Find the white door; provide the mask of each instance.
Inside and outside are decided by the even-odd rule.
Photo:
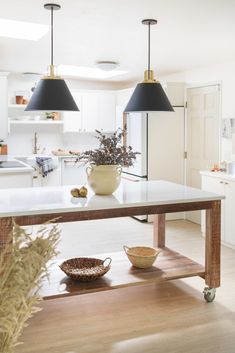
[[[187,157],[186,180],[186,185],[194,187],[201,188],[200,170],[207,170],[212,165],[219,162],[219,120],[220,98],[220,85],[212,85],[208,86],[195,88],[189,88],[187,91]],[[194,212],[188,212],[186,218],[196,223],[200,223],[200,211]]]

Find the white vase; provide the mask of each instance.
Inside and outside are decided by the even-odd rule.
[[[120,166],[116,165],[92,165],[88,167],[87,166],[86,171],[89,185],[97,195],[111,195],[118,187],[120,183],[121,179],[121,175],[122,169]]]

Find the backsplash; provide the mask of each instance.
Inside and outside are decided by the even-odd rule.
[[[37,132],[38,142],[40,149],[39,153],[44,149],[45,149],[44,153],[51,153],[52,150],[57,150],[58,148],[68,150],[79,151],[83,151],[89,149],[95,148],[98,144],[97,140],[92,133],[69,133],[63,134],[60,130],[61,127],[57,126],[41,126],[34,128],[31,126],[17,126],[12,129],[7,141],[8,147],[8,154],[12,155],[31,154],[33,153],[33,145],[34,133]]]

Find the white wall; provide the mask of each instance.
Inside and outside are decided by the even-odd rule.
[[[207,67],[198,68],[193,70],[181,72],[169,75],[161,76],[161,80],[167,81],[178,82],[186,82],[187,86],[204,85],[214,83],[220,83],[222,88],[221,95],[222,100],[221,103],[221,119],[230,118],[235,118],[235,106],[234,101],[235,95],[234,91],[235,73],[235,61],[231,62],[227,62]],[[221,160],[230,160],[232,153],[232,144],[230,139],[221,138]]]

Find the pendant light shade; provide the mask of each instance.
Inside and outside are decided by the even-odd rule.
[[[25,110],[28,111],[78,111],[78,108],[67,86],[66,82],[62,79],[41,79],[38,83],[30,100]]]
[[[138,83],[126,107],[124,112],[137,112],[170,111],[174,111],[161,85],[158,81],[154,83]]]
[[[157,20],[152,19],[142,20],[142,24],[148,25],[148,70],[145,71],[144,76],[144,82],[137,84],[137,85],[124,111],[125,113],[134,112],[173,111],[174,110],[159,81],[154,80],[154,74],[152,70],[150,70],[150,26],[156,24]]]
[[[50,74],[42,78],[37,85],[29,102],[25,110],[28,111],[79,111],[79,110],[71,94],[65,81],[60,77],[55,74],[55,68],[53,62],[53,10],[60,10],[60,5],[48,3],[44,5],[44,8],[51,11],[51,57]]]

